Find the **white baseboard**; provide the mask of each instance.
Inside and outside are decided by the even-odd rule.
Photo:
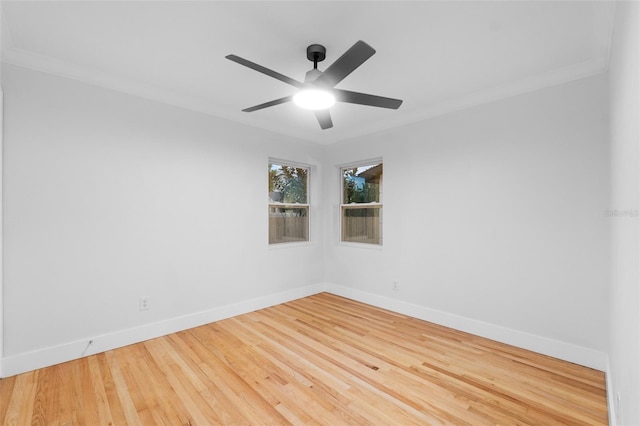
[[[599,351],[468,318],[375,294],[347,287],[329,283],[321,283],[297,288],[212,309],[141,326],[92,337],[93,344],[88,347],[89,338],[74,341],[25,353],[9,356],[2,359],[2,377],[8,377],[25,372],[140,342],[279,304],[318,293],[324,291],[399,313],[463,331],[603,371],[607,371],[607,355]],[[611,397],[608,395],[611,413],[613,407]],[[607,374],[607,386],[610,390],[609,376]]]
[[[224,319],[283,303],[318,293],[324,290],[323,284],[317,284],[297,288],[212,309],[145,325],[66,343],[2,358],[2,377],[7,377],[45,367],[69,361],[93,354],[102,352],[140,342]],[[89,346],[89,340],[93,340],[93,344]]]
[[[607,355],[606,364],[605,376],[606,382],[606,391],[608,410],[608,420],[610,426],[617,426],[617,412],[616,410],[617,406],[616,401],[612,378],[612,375],[609,357]]]
[[[504,343],[595,369],[606,372],[607,366],[607,355],[602,352],[592,349],[492,324],[402,301],[336,284],[326,283],[324,287],[327,292],[402,314],[406,315]]]

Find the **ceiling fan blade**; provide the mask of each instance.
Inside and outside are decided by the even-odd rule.
[[[291,101],[293,97],[292,96],[289,96],[281,98],[271,101],[251,107],[241,110],[244,112],[251,112],[262,109],[277,105]]]
[[[226,56],[225,58],[252,69],[291,85],[300,88],[301,88],[305,85],[303,83],[286,76],[277,72],[255,63],[240,57],[231,54]]]
[[[338,89],[333,89],[333,91],[336,101],[385,108],[394,109],[398,109],[403,101],[398,99],[388,98],[374,95]]]
[[[373,48],[363,41],[358,41],[322,73],[314,82],[315,84],[333,87],[341,81],[368,59],[377,52]]]
[[[329,109],[324,109],[326,110],[318,110],[314,111],[317,119],[320,125],[321,129],[325,130],[326,129],[331,128],[334,126],[333,125]]]

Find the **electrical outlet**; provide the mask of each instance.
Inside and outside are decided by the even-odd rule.
[[[145,311],[150,309],[150,304],[151,298],[149,297],[141,297],[139,300],[139,310],[141,311]]]
[[[399,283],[397,281],[393,281],[392,285],[392,289],[395,291],[399,291],[400,290]]]

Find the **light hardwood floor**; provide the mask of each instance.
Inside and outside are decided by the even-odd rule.
[[[5,424],[108,425],[310,424],[340,425],[345,424],[399,425],[422,424],[539,424],[607,424],[607,415],[604,373],[324,293],[97,355],[0,380],[0,418]]]

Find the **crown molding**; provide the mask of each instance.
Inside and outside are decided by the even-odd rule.
[[[411,124],[476,106],[596,75],[608,71],[608,59],[602,58],[588,61],[509,83],[481,90],[462,96],[446,100],[412,112],[400,118],[377,121],[355,131],[344,131],[330,135],[305,133],[300,131],[283,131],[266,120],[244,119],[243,116],[216,106],[210,99],[185,95],[168,89],[112,75],[72,64],[56,59],[13,48],[7,48],[2,51],[2,62],[12,65],[46,73],[100,87],[132,95],[235,122],[252,127],[256,127],[290,137],[320,144],[330,144],[376,133]]]
[[[2,49],[2,62],[11,65],[49,74],[95,86],[136,96],[150,100],[240,123],[252,127],[257,127],[296,138],[308,140],[308,135],[300,134],[294,132],[284,133],[267,122],[255,124],[247,120],[243,120],[241,115],[232,113],[215,105],[211,99],[186,95],[164,87],[157,86],[70,63],[59,59],[8,46]]]
[[[458,97],[449,99],[411,113],[401,118],[372,125],[366,133],[360,131],[343,134],[343,139],[351,139],[379,132],[416,123],[481,105],[490,103],[551,87],[594,76],[607,71],[609,63],[603,60],[590,60],[582,63],[513,82],[481,90]]]

